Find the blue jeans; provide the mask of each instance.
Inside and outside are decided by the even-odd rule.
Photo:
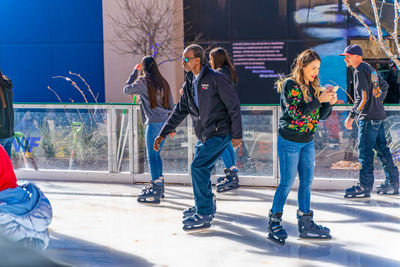
[[[278,135],[278,153],[280,168],[280,174],[281,176],[280,183],[275,193],[273,201],[272,212],[274,213],[279,212],[283,212],[283,208],[289,193],[294,183],[297,172],[299,173],[299,179],[300,181],[298,193],[298,202],[299,210],[305,213],[310,212],[310,202],[311,188],[314,175],[315,155],[314,140],[307,143],[298,143],[287,140]]]
[[[229,169],[230,167],[235,166],[235,152],[233,148],[232,142],[230,142],[222,154],[221,158],[225,166],[225,168]]]
[[[10,158],[11,158],[11,152],[12,144],[14,140],[14,136],[11,137],[2,139],[0,139],[0,145],[3,146],[3,147],[7,153]]]
[[[165,122],[162,122],[158,123],[151,123],[147,124],[146,131],[146,144],[147,158],[151,175],[151,179],[154,180],[158,179],[159,177],[163,176],[162,171],[163,168],[161,156],[160,157],[161,148],[158,152],[154,150],[154,141],[155,139],[158,135],[164,123]],[[164,142],[162,140],[160,148],[163,146]]]
[[[225,136],[218,136],[209,138],[203,143],[199,141],[196,143],[194,157],[191,167],[191,171],[195,204],[198,214],[207,215],[213,214],[213,200],[211,183],[210,176],[216,162],[221,156],[227,146],[231,142],[231,138],[230,134]]]
[[[360,184],[370,190],[372,190],[374,181],[374,154],[373,149],[377,150],[377,155],[382,163],[387,182],[398,184],[399,182],[399,175],[397,167],[394,165],[392,156],[388,147],[385,135],[384,124],[382,120],[359,120],[358,137],[358,145],[359,161],[362,166],[359,175]]]

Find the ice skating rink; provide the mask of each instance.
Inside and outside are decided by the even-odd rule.
[[[400,266],[400,196],[379,196],[374,192],[370,199],[344,200],[342,191],[312,191],[312,208],[315,213],[315,221],[330,228],[333,239],[329,241],[320,241],[298,240],[296,213],[297,205],[297,191],[292,191],[286,204],[282,223],[290,235],[284,248],[267,239],[267,213],[270,207],[274,192],[274,188],[241,188],[235,191],[217,195],[217,213],[210,229],[199,232],[183,232],[182,227],[182,209],[193,205],[192,190],[191,186],[166,185],[166,199],[160,205],[146,205],[137,203],[136,198],[143,185],[35,181],[50,199],[55,216],[50,226],[51,238],[49,247],[45,254],[53,259],[77,266],[244,266],[380,266]]]

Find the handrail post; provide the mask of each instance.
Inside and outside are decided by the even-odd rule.
[[[272,134],[273,144],[273,176],[275,180],[276,178],[276,185],[278,186],[280,178],[279,168],[279,164],[277,148],[278,127],[279,119],[279,107],[273,107],[272,112],[272,120],[273,130]]]
[[[132,124],[133,134],[133,160],[134,158],[133,165],[133,173],[135,174],[139,173],[139,137],[138,118],[138,111],[137,106],[134,106],[133,109],[133,114],[132,118],[133,118]]]
[[[128,110],[128,124],[127,126],[129,130],[128,129],[129,139],[128,149],[129,153],[129,173],[133,175],[132,176],[133,178],[134,170],[134,139],[137,139],[136,134],[133,129],[134,121],[133,121],[135,109],[134,106],[130,106]],[[132,179],[132,182],[134,182],[134,179]]]
[[[189,179],[191,176],[191,166],[193,159],[193,141],[192,143],[193,137],[193,131],[192,124],[193,126],[192,120],[190,116],[187,116],[187,132],[188,156],[188,169]]]

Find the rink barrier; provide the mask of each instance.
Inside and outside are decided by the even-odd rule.
[[[18,179],[32,179],[74,181],[127,183],[146,182],[151,179],[147,166],[144,139],[144,128],[141,122],[140,109],[138,105],[124,104],[49,104],[15,103],[15,130],[24,134],[27,140],[35,140],[35,147],[31,148],[31,153],[39,170],[33,170],[26,152],[14,150],[12,158]],[[279,105],[241,105],[245,145],[236,152],[240,181],[242,186],[267,186],[276,187],[279,183],[279,168],[277,150],[277,137],[280,109]],[[345,116],[352,106],[338,105],[333,108],[336,115],[330,117],[329,126],[323,127],[316,139],[316,171],[313,188],[332,190],[345,188],[357,181],[358,169],[332,169],[335,164],[340,161],[348,138],[342,127]],[[193,158],[195,139],[190,116],[177,129],[177,134],[172,140],[168,136],[163,148],[164,177],[168,183],[191,184],[190,165]],[[393,142],[398,142],[397,131],[400,138],[400,117],[395,113],[400,112],[400,105],[390,105],[385,108],[391,114],[388,123]],[[220,162],[212,174],[213,184],[224,172]],[[376,179],[378,183],[383,179],[382,170],[378,168]],[[81,130],[71,126],[75,121],[83,125]],[[396,149],[394,156],[397,162],[400,154]],[[353,161],[352,166],[356,168],[357,162]],[[298,178],[294,186],[298,187]]]

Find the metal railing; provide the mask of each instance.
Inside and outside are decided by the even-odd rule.
[[[20,134],[14,145],[12,158],[17,175],[22,178],[74,180],[78,181],[119,182],[146,182],[150,179],[145,152],[145,128],[142,123],[139,106],[123,104],[98,104],[94,105],[74,104],[15,104],[15,130]],[[242,106],[243,144],[236,152],[236,159],[242,185],[263,186],[276,186],[279,181],[279,166],[276,146],[280,107],[276,105]],[[316,159],[316,166],[314,187],[330,189],[343,187],[357,179],[359,165],[357,161],[356,132],[345,130],[343,126],[344,119],[351,106],[334,106],[334,111],[328,120],[321,122],[319,129],[315,135]],[[177,135],[172,139],[167,137],[162,150],[164,173],[167,182],[189,184],[191,180],[190,175],[190,165],[193,158],[193,148],[196,141],[190,116],[177,129]],[[396,163],[399,157],[397,152],[400,132],[400,106],[388,106],[388,128],[387,133]],[[223,163],[218,161],[212,177],[213,181],[223,174]],[[383,173],[378,163],[377,178],[383,178]],[[36,165],[37,171],[32,167]]]

